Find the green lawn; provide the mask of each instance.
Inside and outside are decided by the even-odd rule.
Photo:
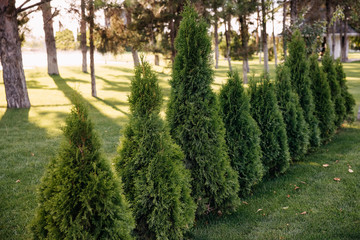
[[[114,64],[96,66],[98,98],[91,98],[89,75],[80,72],[80,66],[72,67],[60,67],[61,77],[51,77],[47,75],[45,67],[27,70],[26,75],[30,99],[33,107],[29,110],[7,110],[3,83],[0,79],[0,235],[0,239],[28,239],[27,224],[31,220],[36,204],[36,187],[50,158],[54,156],[62,138],[61,129],[71,106],[70,96],[79,92],[90,107],[90,115],[103,142],[103,151],[110,161],[115,155],[122,129],[128,120],[128,106],[127,97],[129,93],[130,80],[133,75],[132,65],[120,66]],[[293,165],[285,175],[271,181],[260,184],[254,191],[253,195],[245,199],[238,212],[230,216],[213,216],[199,220],[189,235],[194,239],[360,239],[360,192],[359,188],[360,176],[360,123],[355,123],[351,125],[345,125],[328,145],[321,147],[318,152],[307,156],[303,161]],[[345,64],[350,91],[356,98],[358,110],[360,102],[360,62]],[[168,99],[170,89],[168,84],[170,68],[156,67],[165,98]],[[215,73],[216,79],[213,86],[216,92],[226,80],[227,62],[221,60],[221,66]],[[258,58],[250,62],[251,72],[255,70],[256,76],[261,73],[262,65],[258,64]],[[233,62],[234,67],[241,69],[241,62]],[[341,178],[340,182],[334,181],[334,177]],[[354,173],[348,172],[349,164]],[[327,168],[322,167],[323,164],[330,164]],[[272,73],[275,65],[271,64]]]

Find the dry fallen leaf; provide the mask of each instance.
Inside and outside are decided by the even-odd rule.
[[[305,211],[299,214],[303,215],[307,214],[307,212]]]
[[[301,187],[299,187],[295,185],[294,191],[295,190],[296,190],[300,188]]]
[[[249,204],[245,201],[241,202],[246,205],[247,205]]]
[[[324,164],[321,166],[325,167],[329,167],[329,164]]]
[[[222,216],[222,211],[218,210],[220,211],[217,212],[218,216]]]
[[[349,173],[353,173],[354,171],[353,170],[349,168],[348,171]]]
[[[33,156],[36,154],[32,153],[30,154]]]
[[[336,160],[335,163],[338,163],[339,161],[340,160]]]
[[[287,198],[290,198],[290,195],[287,195]]]
[[[338,182],[342,179],[338,178],[335,178],[332,180],[337,181],[338,181]]]
[[[256,212],[262,211],[264,209],[258,209]]]
[[[306,182],[302,181],[301,182],[302,184],[306,184]]]
[[[16,179],[16,183],[20,183],[20,182],[19,178],[17,181]]]
[[[285,207],[281,208],[285,210],[286,210],[290,207],[287,206]]]

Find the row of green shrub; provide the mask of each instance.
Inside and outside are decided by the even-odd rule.
[[[330,140],[334,132],[347,117],[352,115],[353,99],[347,91],[344,74],[340,62],[334,63],[328,54],[323,57],[323,66],[319,67],[316,57],[312,57],[308,61],[300,34],[296,32],[290,45],[289,56],[284,65],[277,67],[275,82],[271,82],[268,75],[264,74],[259,81],[253,80],[246,92],[237,73],[229,73],[228,81],[217,96],[211,88],[214,76],[210,61],[211,45],[206,23],[198,18],[198,14],[190,7],[185,7],[176,42],[177,55],[175,59],[171,82],[171,92],[166,123],[160,116],[163,97],[156,77],[149,64],[143,61],[135,70],[135,76],[131,83],[130,108],[130,119],[124,131],[115,161],[116,175],[102,155],[98,139],[88,118],[86,109],[79,99],[74,98],[75,106],[66,121],[64,132],[66,139],[47,169],[39,189],[39,205],[30,227],[34,239],[183,239],[186,232],[192,227],[195,217],[211,213],[223,214],[236,210],[242,197],[250,193],[254,185],[266,178],[275,177],[285,172],[292,161],[300,160],[305,154]]]

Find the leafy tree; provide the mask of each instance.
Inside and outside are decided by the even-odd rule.
[[[305,121],[303,109],[301,108],[298,95],[292,90],[290,74],[290,71],[288,67],[283,65],[279,65],[276,69],[276,91],[278,103],[279,107],[282,112],[283,117],[286,128],[287,135],[290,155],[293,160],[298,160],[306,154],[309,144],[309,130],[307,122]]]
[[[40,185],[38,199],[39,205],[30,228],[34,239],[132,239],[130,232],[134,226],[134,221],[123,194],[119,183],[115,177],[108,162],[103,156],[100,149],[100,143],[97,135],[93,130],[93,124],[88,118],[87,108],[75,97],[75,105],[66,120],[64,131],[65,138],[56,157],[52,160],[47,169]]]
[[[64,29],[64,30],[56,32],[55,37],[56,45],[57,49],[62,50],[74,50],[76,45],[75,44],[75,39],[72,31],[68,29]]]
[[[341,62],[338,58],[335,62],[336,78],[340,86],[341,90],[341,94],[345,102],[346,114],[346,120],[350,122],[354,121],[354,112],[355,100],[353,96],[349,93],[348,88],[346,82],[346,75],[343,69],[342,63]]]
[[[329,50],[327,50],[323,56],[322,59],[322,68],[325,73],[326,73],[327,79],[328,82],[330,87],[331,93],[331,98],[335,106],[335,125],[336,127],[340,127],[343,122],[345,118],[346,114],[345,100],[341,94],[341,90],[340,85],[336,77],[336,74],[335,65],[334,61],[330,55]]]
[[[143,61],[135,70],[135,77],[131,83],[131,94],[129,98],[131,114],[130,121],[125,130],[121,145],[118,151],[117,163],[116,165],[124,184],[125,193],[132,205],[137,226],[135,231],[139,239],[183,239],[183,233],[192,226],[196,207],[191,197],[190,190],[190,172],[186,170],[183,162],[184,156],[181,150],[170,137],[169,131],[160,116],[162,96],[158,81],[149,64]]]
[[[270,82],[268,75],[262,76],[260,84],[253,80],[250,83],[249,93],[250,93],[251,114],[258,124],[261,131],[261,147],[263,155],[262,160],[267,177],[276,177],[280,174],[285,172],[288,169],[290,161],[290,156],[286,132],[286,128],[281,111],[278,106],[274,87]]]
[[[261,160],[260,134],[261,134],[256,122],[250,115],[250,106],[248,97],[244,90],[238,73],[229,72],[227,83],[221,88],[219,98],[222,115],[226,130],[226,142],[229,149],[228,151],[232,167],[239,173],[240,195],[243,196],[251,192],[252,187],[261,181],[263,176],[264,170]]]
[[[210,55],[211,49],[211,42],[207,32],[207,25],[198,15],[192,7],[186,6],[182,15],[183,17],[176,40],[176,47],[177,53],[174,64],[172,78],[170,82],[171,92],[167,114],[172,136],[185,153],[185,165],[191,170],[192,184],[192,195],[198,205],[198,214],[202,214],[212,210],[218,210],[222,211],[235,209],[239,202],[237,194],[239,189],[237,173],[231,167],[225,140],[225,129],[219,111],[219,105],[216,96],[211,87],[214,74],[211,65]]]
[[[321,142],[320,135],[319,123],[317,119],[314,114],[315,108],[314,102],[311,90],[311,82],[309,78],[309,66],[306,55],[306,51],[305,42],[303,39],[299,30],[296,30],[292,36],[292,40],[289,44],[289,55],[286,60],[285,65],[290,69],[291,79],[292,86],[294,91],[298,94],[301,106],[304,112],[305,119],[309,126],[310,133],[309,134],[310,148],[315,148],[319,146]]]
[[[315,110],[314,114],[319,121],[319,126],[321,133],[321,138],[323,142],[328,142],[333,135],[335,131],[335,112],[334,105],[331,99],[331,94],[329,84],[327,80],[326,75],[319,66],[317,58],[317,54],[310,57],[310,78],[312,82],[312,90],[314,98]]]

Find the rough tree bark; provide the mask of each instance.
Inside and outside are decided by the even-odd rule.
[[[231,59],[230,52],[231,37],[230,32],[231,34],[231,15],[227,15],[229,16],[225,19],[225,29],[226,47],[226,56],[228,63],[230,72],[231,71],[232,71]]]
[[[267,41],[266,24],[266,13],[265,0],[261,0],[262,12],[262,41],[263,45],[264,59],[264,70],[265,72],[269,72],[268,57],[268,46]]]
[[[43,18],[45,37],[45,41],[47,53],[48,74],[51,75],[59,75],[58,65],[57,60],[57,53],[55,40],[54,36],[53,25],[53,14],[52,14],[50,2],[46,2],[40,6],[42,12]]]
[[[248,42],[249,38],[248,29],[246,18],[247,17],[243,15],[239,17],[240,27],[241,41],[242,49],[243,67],[243,81],[246,85],[248,82],[247,74],[248,72],[248,68],[247,64],[248,56]]]
[[[22,58],[20,38],[18,33],[17,12],[15,5],[15,0],[0,0],[0,56],[3,69],[3,79],[5,87],[7,106],[9,108],[30,108],[31,105],[29,100],[26,83],[23,67]]]
[[[87,42],[86,35],[86,5],[85,1],[87,0],[81,0],[81,11],[80,30],[80,44],[82,55],[82,72],[87,73],[87,49],[86,40]]]
[[[92,96],[95,97],[97,97],[96,85],[95,73],[94,64],[94,49],[95,51],[94,42],[94,2],[95,1],[91,0],[89,2],[89,20],[90,40],[90,64],[91,82]]]
[[[219,55],[219,48],[218,31],[218,23],[217,8],[214,8],[214,15],[215,19],[214,26],[214,38],[215,54],[215,69],[218,69]]]

